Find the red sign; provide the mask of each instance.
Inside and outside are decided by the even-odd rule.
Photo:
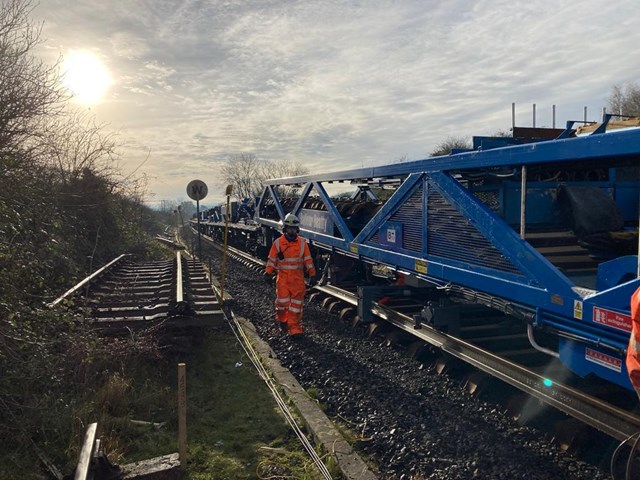
[[[587,347],[585,350],[585,356],[586,360],[587,360],[617,372],[621,372],[622,366],[622,360]]]
[[[604,309],[597,307],[593,307],[593,321],[605,325],[628,332],[631,332],[632,328],[632,323],[631,316]]]

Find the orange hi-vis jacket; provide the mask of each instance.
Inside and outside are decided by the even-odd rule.
[[[316,272],[307,241],[298,235],[294,241],[289,241],[283,233],[271,246],[265,271],[270,274],[277,270],[278,274],[276,282],[276,296],[275,307],[277,320],[287,325],[289,333],[293,335],[302,333],[301,322],[305,290],[304,274],[305,268],[310,277],[316,276]]]
[[[640,398],[640,288],[638,288],[632,296],[631,299],[631,308],[632,330],[627,351],[626,364],[630,380],[638,395]]]

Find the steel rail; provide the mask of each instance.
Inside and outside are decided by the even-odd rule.
[[[177,250],[176,255],[176,302],[179,306],[184,303],[183,285],[182,264],[181,252]]]
[[[640,418],[590,395],[586,394],[517,364],[509,361],[469,343],[439,331],[422,323],[418,329],[413,318],[389,308],[373,302],[372,311],[375,315],[416,337],[469,364],[497,378],[600,431],[619,441],[623,441],[640,431]],[[357,306],[358,300],[354,293],[329,285],[317,286],[313,289],[334,297],[352,306]],[[257,265],[264,265],[264,263],[239,250],[233,249],[233,253]]]
[[[92,423],[87,428],[84,439],[75,473],[74,480],[87,480],[92,458],[95,451],[97,426],[97,423]]]
[[[266,267],[266,262],[258,259],[242,251],[231,246],[227,246],[227,250],[232,256],[236,256],[238,260],[246,261],[260,267]],[[202,234],[202,237],[208,242],[215,248],[221,252],[224,252],[224,248],[218,244],[215,240],[210,237],[206,235]],[[193,227],[192,226],[192,232],[197,233]]]
[[[54,307],[71,295],[78,291],[85,286],[95,279],[99,277],[107,271],[125,257],[130,254],[122,254],[89,276],[84,279],[66,292],[61,296],[52,302],[47,305],[50,307]]]
[[[640,418],[592,396],[583,393],[575,389],[554,381],[548,387],[549,379],[520,365],[501,358],[496,355],[457,338],[441,332],[427,325],[421,325],[417,329],[413,318],[387,307],[374,303],[372,307],[373,313],[382,319],[461,360],[495,377],[618,440],[622,441],[640,431]],[[316,286],[315,289],[337,298],[349,304],[356,306],[358,302],[356,295],[332,286]]]

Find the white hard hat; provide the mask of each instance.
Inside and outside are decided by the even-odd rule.
[[[288,213],[285,217],[283,223],[285,228],[286,227],[299,227],[300,223],[300,222],[297,216],[291,213]]]

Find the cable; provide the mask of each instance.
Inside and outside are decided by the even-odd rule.
[[[624,478],[626,480],[633,480],[631,475],[633,472],[633,461],[640,445],[640,432],[637,432],[629,437],[619,444],[614,451],[611,458],[610,467],[612,480],[617,480],[615,468],[619,456],[624,446],[634,439],[634,442],[629,453],[629,456],[626,463]]]
[[[223,310],[224,316],[236,338],[248,357],[271,392],[278,406],[289,424],[322,475],[327,480],[332,480],[331,474],[320,458],[302,430],[297,423],[291,411],[282,397],[275,383],[261,362],[257,353],[253,348],[249,339],[234,314],[230,312],[231,319]]]
[[[633,474],[632,476],[633,470],[635,457],[640,443],[640,434],[637,434],[636,438],[629,454],[626,466],[626,480],[633,480]]]

